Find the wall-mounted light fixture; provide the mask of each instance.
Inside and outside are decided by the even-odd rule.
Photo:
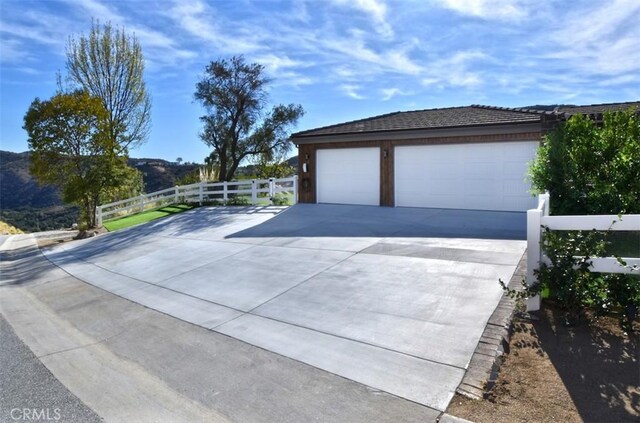
[[[305,160],[308,160],[309,158],[309,154],[307,154],[309,153],[305,154]]]
[[[386,158],[388,157],[388,151],[389,150],[385,149],[383,151],[383,157]]]

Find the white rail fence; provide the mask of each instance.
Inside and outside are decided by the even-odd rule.
[[[174,203],[196,203],[217,202],[224,204],[231,200],[239,197],[245,199],[250,205],[271,204],[275,195],[281,193],[290,193],[292,204],[297,204],[297,194],[298,176],[287,178],[280,178],[258,179],[211,183],[204,182],[174,187],[103,205],[96,207],[96,222],[98,226],[102,225],[103,221],[110,218],[125,216],[129,214],[138,213],[151,208],[155,208]]]
[[[571,231],[576,230],[587,230],[640,231],[640,215],[595,215],[549,216],[549,193],[539,196],[538,205],[536,209],[527,210],[527,282],[529,286],[538,282],[533,271],[539,269],[540,263],[550,264],[549,260],[543,253],[541,246],[543,227],[547,227],[551,230]],[[591,259],[591,271],[606,273],[630,273],[634,271],[631,267],[640,265],[640,257],[623,258],[629,267],[622,266],[615,257],[601,257]],[[531,311],[540,310],[540,296],[527,299],[527,309]]]

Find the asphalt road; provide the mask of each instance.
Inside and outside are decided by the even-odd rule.
[[[0,314],[0,422],[40,421],[78,422],[89,423],[103,420],[84,404],[57,380],[15,333],[4,317]]]

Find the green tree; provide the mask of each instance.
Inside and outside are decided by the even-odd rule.
[[[279,160],[269,161],[265,159],[261,159],[256,165],[256,177],[261,179],[264,178],[285,178],[290,177],[296,174],[296,169],[292,166],[285,160]]]
[[[60,93],[45,102],[37,98],[33,101],[24,118],[24,128],[27,132],[29,147],[32,151],[30,171],[40,183],[51,184],[60,187],[64,202],[76,204],[80,207],[82,223],[90,228],[95,226],[95,210],[103,197],[122,189],[122,186],[130,186],[134,170],[128,167],[124,158],[114,154],[114,143],[109,133],[109,115],[99,98],[90,96],[86,91],[76,91],[71,93]]]
[[[150,121],[151,101],[144,80],[144,60],[141,47],[135,36],[127,35],[123,29],[114,29],[110,23],[101,26],[99,22],[94,22],[88,36],[82,35],[78,38],[70,38],[67,49],[67,59],[66,66],[69,78],[76,86],[88,91],[90,95],[99,98],[107,112],[107,132],[113,143],[114,152],[118,155],[127,155],[130,148],[140,145],[146,140],[150,129]]]
[[[268,97],[266,87],[270,81],[264,74],[264,67],[259,64],[247,64],[243,56],[235,56],[230,59],[224,59],[211,62],[205,69],[205,74],[196,85],[195,99],[201,103],[207,111],[206,115],[201,117],[204,127],[200,135],[201,139],[214,150],[208,161],[218,162],[220,171],[219,177],[220,181],[228,181],[232,179],[240,163],[247,157],[259,155],[269,157],[285,153],[293,147],[287,137],[290,126],[295,125],[304,112],[302,106],[293,104],[275,106],[265,113]]]
[[[537,192],[550,191],[552,214],[601,214],[640,213],[640,118],[636,110],[629,110],[624,112],[604,113],[602,124],[579,114],[573,116],[546,136],[530,169],[532,183]]]

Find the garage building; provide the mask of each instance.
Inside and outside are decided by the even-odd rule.
[[[299,148],[299,201],[305,203],[324,203],[509,211],[521,212],[536,206],[526,176],[528,164],[535,156],[537,148],[544,134],[558,123],[574,113],[584,113],[599,118],[603,111],[625,109],[639,103],[618,103],[602,105],[560,107],[550,111],[494,107],[477,105],[392,113],[360,120],[295,133],[290,138]]]

